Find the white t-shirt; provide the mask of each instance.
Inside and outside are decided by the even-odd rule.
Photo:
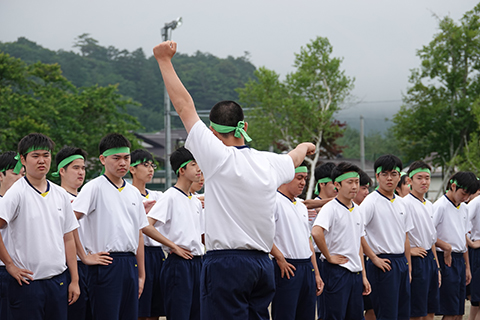
[[[72,209],[68,195],[64,189],[48,181],[48,190],[41,195],[29,182],[25,176],[14,183],[2,199],[0,211],[0,217],[6,221],[10,240],[7,245],[7,249],[15,265],[20,268],[32,271],[34,280],[48,279],[60,274],[66,270],[66,263],[64,235],[78,228],[78,223]]]
[[[275,234],[274,243],[284,256],[285,258],[294,259],[303,259],[310,258],[312,254],[310,246],[310,230],[308,222],[308,211],[305,205],[297,198],[294,203],[287,197],[278,191],[276,196],[275,223]]]
[[[143,200],[144,202],[153,200],[157,202],[163,196],[163,192],[157,191],[153,191],[146,189],[147,193],[148,194],[144,196],[142,193]],[[144,245],[147,246],[153,247],[157,247],[161,246],[161,244],[144,234]]]
[[[444,195],[437,200],[433,205],[433,212],[434,210],[433,219],[436,230],[438,239],[444,241],[452,246],[452,252],[462,253],[467,251],[465,234],[466,235],[468,231],[468,214],[466,206],[463,202],[457,207]],[[437,251],[444,251],[441,249],[437,246]]]
[[[405,249],[406,233],[413,229],[413,223],[405,208],[403,199],[395,195],[391,201],[377,190],[369,194],[362,203],[361,210],[363,220],[365,227],[366,240],[371,249],[376,255],[383,254],[400,254],[404,253]]]
[[[154,226],[159,232],[178,246],[191,251],[192,255],[197,256],[203,255],[204,249],[201,237],[202,233],[201,226],[201,222],[202,206],[200,200],[194,196],[188,196],[182,191],[175,187],[170,187],[148,213],[148,217],[157,220]],[[171,248],[162,245],[165,251],[170,253]]]
[[[433,221],[433,204],[428,200],[424,199],[420,200],[410,193],[402,199],[405,205],[406,211],[412,220],[414,228],[409,231],[410,248],[419,247],[423,248],[426,250],[430,250],[437,240],[437,233]]]
[[[82,220],[78,220],[79,226],[79,227],[77,230],[80,241],[82,244],[82,245],[84,244],[85,234],[85,229],[83,226],[85,222],[86,219],[80,219]],[[74,200],[76,199],[76,195],[72,194],[67,191],[67,194],[71,203],[73,204]],[[77,254],[77,261],[81,261],[80,257]],[[85,248],[84,249],[85,251]]]
[[[364,234],[363,223],[361,213],[356,205],[349,209],[336,198],[330,201],[322,207],[321,214],[318,214],[313,226],[319,226],[323,228],[327,247],[330,255],[344,255],[348,260],[348,262],[340,265],[352,272],[359,272],[363,270],[360,255],[361,238]]]
[[[272,249],[275,232],[274,209],[277,189],[280,185],[290,182],[294,177],[294,165],[291,156],[257,151],[246,146],[240,147],[232,147],[226,146],[217,138],[213,134],[202,121],[198,121],[192,128],[187,138],[185,146],[191,151],[205,176],[205,220],[206,246],[207,250],[237,249],[256,250],[268,253]]]
[[[139,243],[139,231],[149,225],[143,204],[143,198],[138,190],[130,184],[125,182],[121,188],[117,188],[105,175],[103,175],[92,180],[85,185],[73,203],[73,210],[86,215],[81,219],[85,219],[85,238],[84,245],[88,253],[96,253],[101,251],[114,252],[131,252],[136,254]]]
[[[7,249],[8,245],[9,238],[8,235],[8,228],[6,227],[1,229],[0,230],[0,234],[4,243],[4,244]],[[0,259],[0,266],[5,266],[5,264]],[[1,207],[1,201],[3,198],[4,197],[0,196],[0,209]]]
[[[473,241],[480,240],[480,197],[476,196],[473,200],[469,202],[467,206],[468,212],[468,218],[470,223],[469,226],[470,232],[471,230],[470,239]]]

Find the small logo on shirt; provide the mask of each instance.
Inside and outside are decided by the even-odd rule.
[[[400,211],[400,215],[403,215],[405,213],[401,212]]]
[[[356,224],[359,225],[361,224],[357,222]]]
[[[57,208],[58,211],[62,211],[62,209],[61,208]]]
[[[133,203],[131,204],[134,206],[137,204]]]

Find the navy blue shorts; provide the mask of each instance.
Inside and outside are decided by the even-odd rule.
[[[138,317],[157,317],[165,315],[164,306],[164,297],[161,285],[160,277],[165,257],[162,247],[146,246],[144,247],[145,253],[145,269],[146,277],[143,291],[139,301],[139,313]]]
[[[317,319],[324,319],[325,310],[324,307],[324,297],[323,292],[321,295],[316,297],[317,315]],[[316,252],[315,255],[316,255],[316,259],[317,265],[320,275],[323,281],[324,276],[323,275],[323,262],[321,259],[321,253]]]
[[[440,290],[440,297],[439,301],[440,305],[437,315],[463,315],[464,311],[466,291],[466,268],[463,253],[458,253],[452,252],[452,262],[451,267],[446,266],[444,260],[444,253],[439,251],[437,253],[441,269],[442,283]]]
[[[165,312],[168,319],[189,319],[193,320],[200,319],[200,279],[202,267],[202,256],[196,256],[191,259],[185,259],[172,253],[168,255],[167,259],[165,260],[161,274],[161,289],[165,292],[164,299]]]
[[[366,268],[367,272],[367,276],[372,288],[371,297],[373,307],[377,320],[390,319],[410,319],[410,288],[408,263],[404,254],[382,254],[377,257],[384,259],[390,259],[392,270],[384,272],[373,264],[371,260],[368,260]]]
[[[113,258],[112,264],[105,266],[101,265],[89,266],[87,280],[89,291],[89,296],[94,320],[99,320],[111,319],[126,320],[136,319],[138,316],[138,269],[136,257],[132,252],[111,252],[109,256]]]
[[[226,319],[233,320],[269,320],[268,307],[272,300],[275,292],[274,267],[267,253],[253,250],[212,250],[205,255],[201,279],[201,320],[222,320]]]
[[[0,319],[10,320],[11,318],[9,306],[8,294],[8,290],[9,282],[11,277],[10,275],[6,270],[5,266],[0,266]]]
[[[286,259],[287,262],[295,266],[295,275],[289,279],[285,276],[281,278],[281,272],[275,259],[273,260],[274,266],[276,291],[272,302],[271,311],[272,319],[278,320],[305,319],[314,319],[315,315],[316,291],[316,287],[315,272],[310,258],[305,259]]]
[[[476,249],[469,248],[470,267],[472,276],[472,279],[470,285],[471,302],[480,302],[480,248]]]
[[[87,320],[92,319],[91,309],[88,297],[88,291],[87,280],[88,266],[81,262],[82,261],[77,261],[78,273],[79,279],[80,295],[77,301],[71,305],[68,306],[68,320]],[[67,283],[70,284],[71,280],[70,271],[69,273],[68,268],[66,273],[67,279]]]
[[[323,270],[325,276],[324,280],[325,286],[324,290],[325,298],[325,319],[341,320],[345,319],[356,320],[360,320],[364,318],[363,313],[364,309],[363,302],[363,285],[362,272],[352,272],[341,266],[324,261]]]
[[[56,319],[60,320],[67,319],[68,291],[66,272],[49,279],[31,281],[28,285],[23,283],[21,287],[13,277],[9,277],[9,301],[11,314],[13,319],[43,320],[48,319]]]
[[[439,304],[438,272],[437,264],[434,255],[431,250],[427,250],[428,254],[425,258],[418,256],[411,256],[412,268],[411,295],[411,317],[423,317],[429,314],[438,312]]]

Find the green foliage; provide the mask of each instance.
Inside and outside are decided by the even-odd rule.
[[[422,159],[429,156],[433,157],[434,164],[443,166],[447,176],[456,164],[451,160],[464,158],[465,143],[475,136],[479,129],[479,123],[472,114],[472,105],[480,94],[480,83],[478,75],[479,68],[478,57],[480,50],[480,26],[479,17],[480,4],[468,12],[456,23],[448,16],[439,21],[439,32],[430,43],[416,53],[422,62],[420,68],[414,69],[409,80],[410,86],[404,98],[404,104],[398,113],[393,118],[394,125],[393,130],[408,160]]]
[[[111,46],[107,47],[102,46],[88,34],[83,34],[77,38],[73,47],[79,50],[80,54],[69,51],[60,50],[56,52],[43,48],[35,43],[24,38],[20,38],[14,43],[0,43],[0,50],[13,56],[21,59],[28,63],[42,62],[51,64],[58,63],[61,67],[64,76],[77,87],[106,86],[117,83],[119,93],[140,103],[127,107],[128,114],[137,117],[147,132],[158,131],[164,127],[164,98],[163,81],[156,61],[152,55],[148,59],[142,49],[138,49],[132,52],[121,50]],[[244,85],[253,75],[255,68],[248,60],[248,52],[242,57],[235,58],[230,56],[224,59],[205,53],[198,52],[191,56],[178,53],[173,59],[173,63],[196,103],[197,108],[209,110],[215,103],[221,100],[239,100],[235,89]],[[179,117],[172,117],[172,126],[182,127]]]
[[[132,100],[123,98],[118,92],[116,86],[109,86],[105,87],[95,86],[77,88],[62,75],[58,64],[49,65],[39,62],[29,65],[0,51],[0,116],[2,123],[0,130],[0,151],[16,150],[18,141],[24,136],[32,132],[38,132],[48,135],[56,144],[56,152],[65,145],[80,147],[86,150],[92,158],[98,157],[98,144],[101,138],[108,133],[117,132],[125,135],[131,140],[135,147],[139,147],[137,140],[131,132],[141,127],[136,118],[125,113],[127,106],[136,105]],[[98,161],[91,161],[89,176],[95,175],[100,165]]]

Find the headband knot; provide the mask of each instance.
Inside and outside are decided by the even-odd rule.
[[[230,132],[235,131],[234,136],[238,138],[242,136],[244,137],[246,142],[251,142],[252,140],[244,129],[245,127],[245,123],[243,120],[238,122],[236,127],[230,126],[221,125],[211,122],[210,121],[210,126],[216,131],[220,133],[228,133]]]

